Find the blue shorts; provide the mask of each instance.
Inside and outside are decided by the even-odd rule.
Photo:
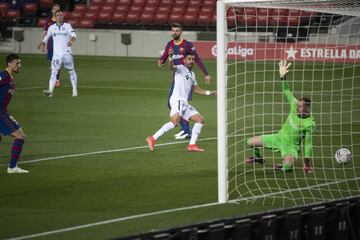
[[[16,131],[16,130],[20,129],[20,126],[16,120],[6,112],[2,111],[0,111],[0,133],[5,136],[9,135]]]
[[[47,59],[51,61],[53,56],[53,48],[49,49],[47,51]]]

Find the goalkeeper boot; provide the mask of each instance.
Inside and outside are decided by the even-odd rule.
[[[256,163],[263,164],[265,163],[265,160],[263,158],[249,157],[245,159],[244,162],[248,164],[252,164]]]
[[[7,168],[7,173],[10,174],[18,174],[25,173],[29,173],[29,171],[22,169],[17,166],[13,167],[15,168]]]
[[[304,165],[303,169],[304,173],[308,174],[313,173],[314,169],[310,166],[306,165]]]
[[[188,151],[191,152],[203,152],[206,151],[195,144],[189,144],[187,148]]]
[[[289,166],[288,164],[279,164],[275,163],[273,166],[274,170],[279,170],[284,172],[288,172],[293,170],[293,166]]]
[[[147,143],[150,151],[153,152],[154,150],[154,146],[156,142],[156,141],[153,136],[150,136],[146,138]]]

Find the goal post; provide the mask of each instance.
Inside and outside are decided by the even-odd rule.
[[[360,195],[360,131],[360,5],[357,1],[337,0],[312,1],[308,0],[218,0],[217,5],[217,39],[216,43],[217,75],[217,115],[218,203],[246,201],[285,205],[296,205],[329,200],[356,195]],[[261,149],[266,164],[246,164],[243,160],[253,152],[247,145],[246,140],[253,136],[274,133],[280,130],[289,113],[289,105],[282,91],[278,71],[278,62],[282,59],[292,63],[286,80],[295,97],[308,96],[312,101],[312,111],[317,125],[313,134],[313,157],[311,162],[315,171],[307,175],[303,170],[303,150],[299,151],[293,172],[283,173],[273,169],[273,164],[282,162],[280,154]],[[345,165],[338,165],[334,158],[335,151],[342,146],[351,150],[354,161]]]

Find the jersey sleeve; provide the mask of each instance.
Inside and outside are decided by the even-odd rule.
[[[76,34],[71,24],[68,25],[68,30],[71,37],[77,38]]]
[[[47,43],[47,42],[51,36],[52,35],[51,32],[51,28],[49,28],[46,33],[45,37],[44,38],[42,41],[43,43]]]
[[[281,83],[282,85],[282,89],[288,101],[291,104],[291,108],[292,107],[296,106],[297,100],[293,95],[289,85],[288,84],[285,80],[282,80]]]
[[[165,63],[167,60],[169,56],[169,52],[170,42],[168,42],[162,55],[160,58],[161,63]]]
[[[201,70],[205,76],[208,75],[209,75],[208,72],[203,63],[195,48],[191,42],[188,42],[187,47],[187,51],[189,51],[193,53],[195,57],[195,61],[198,66]]]
[[[5,72],[0,72],[0,86],[4,85],[8,82],[8,78],[7,78],[6,74],[3,73]]]
[[[307,158],[312,158],[313,154],[313,142],[312,138],[313,136],[313,132],[314,128],[313,127],[307,131],[306,132],[304,143],[304,157]]]

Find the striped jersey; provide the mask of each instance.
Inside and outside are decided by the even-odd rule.
[[[7,106],[8,106],[15,91],[15,85],[14,80],[9,73],[5,70],[5,71],[0,72],[0,111],[1,111],[7,112]]]

